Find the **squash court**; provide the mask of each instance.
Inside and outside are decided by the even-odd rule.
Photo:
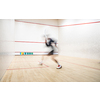
[[[4,82],[93,82],[100,81],[100,69],[99,67],[100,65],[98,60],[93,60],[78,58],[68,57],[64,57],[62,56],[58,58],[60,63],[62,64],[63,68],[61,69],[56,69],[56,67],[57,65],[50,59],[49,58],[47,62],[46,60],[43,66],[39,65],[38,62],[39,61],[41,60],[41,56],[15,56],[12,62],[6,72],[1,81]]]
[[[96,19],[90,20],[77,20],[71,19],[73,20],[61,19],[21,19],[11,20],[1,19],[0,22],[1,31],[0,44],[1,48],[0,53],[0,70],[1,68],[0,75],[0,81],[3,82],[100,82],[100,45],[99,47],[100,41],[100,20],[94,20]],[[54,62],[51,58],[51,56],[46,56],[50,50],[50,49],[45,46],[44,38],[42,36],[47,35],[57,40],[57,45],[59,49],[55,51],[54,55],[56,55],[55,59],[60,63],[62,67],[61,69],[57,69],[58,64]],[[44,60],[42,65],[40,65],[41,60],[42,56],[44,56]]]

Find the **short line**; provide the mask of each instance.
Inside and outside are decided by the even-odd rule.
[[[62,61],[73,64],[78,65],[85,67],[87,67],[93,69],[100,70],[100,69],[87,66],[74,63],[68,62],[63,60],[59,60]]]
[[[43,63],[43,65],[45,65],[46,67],[50,67],[49,66]],[[39,60],[38,62],[40,62]]]
[[[31,68],[20,68],[8,69],[5,70],[18,70],[25,69],[29,69],[40,68],[47,68],[45,67],[33,67]]]
[[[17,70],[28,69],[39,68],[43,68],[50,67],[48,66],[47,65],[43,63],[43,65],[47,66],[46,67],[37,67],[25,68],[19,68],[7,69],[5,70]],[[38,60],[38,62],[39,62],[39,61]]]
[[[16,62],[11,62],[14,63],[22,63],[33,62],[37,62],[35,61],[18,61]]]

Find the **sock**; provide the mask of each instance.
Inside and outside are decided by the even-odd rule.
[[[61,65],[58,63],[57,61],[58,65]]]
[[[44,61],[39,62],[42,64],[43,62]]]

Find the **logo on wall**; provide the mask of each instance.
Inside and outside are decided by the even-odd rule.
[[[33,55],[33,52],[20,52],[20,55]]]

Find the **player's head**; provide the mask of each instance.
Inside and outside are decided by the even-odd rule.
[[[51,36],[48,34],[47,34],[43,36],[44,38],[50,40]]]
[[[52,39],[48,37],[47,39],[49,40]]]

